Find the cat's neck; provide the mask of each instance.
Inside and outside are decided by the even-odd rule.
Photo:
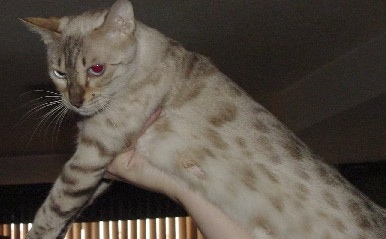
[[[156,30],[147,26],[137,20],[136,24],[136,28],[134,34],[136,38],[137,42],[137,74],[144,76],[148,74],[161,62],[163,54],[167,46],[168,38]]]

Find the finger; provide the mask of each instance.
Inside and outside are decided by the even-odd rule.
[[[106,171],[104,175],[104,178],[107,179],[113,180],[122,181],[122,179],[116,176],[108,171]]]
[[[145,123],[142,128],[140,132],[140,133],[139,137],[140,136],[145,133],[145,132],[159,117],[162,111],[162,109],[160,108],[156,110],[149,118]]]
[[[115,174],[119,174],[122,169],[126,170],[129,169],[130,165],[130,161],[135,153],[135,150],[133,149],[118,155],[108,166],[107,169],[110,173]]]

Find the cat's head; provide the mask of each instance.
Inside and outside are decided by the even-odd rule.
[[[47,47],[48,66],[49,74],[58,90],[62,95],[63,104],[82,115],[90,116],[98,112],[108,105],[112,98],[124,85],[125,79],[129,78],[133,67],[136,51],[136,41],[134,36],[135,22],[132,5],[128,0],[119,0],[108,10],[103,10],[96,12],[87,12],[77,16],[69,16],[58,18],[54,17],[48,18],[25,18],[21,19],[31,30],[40,34]]]

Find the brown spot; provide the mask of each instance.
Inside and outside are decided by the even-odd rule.
[[[308,188],[304,184],[300,183],[295,186],[296,191],[295,194],[295,195],[297,199],[303,202],[308,199],[309,194],[310,192]]]
[[[178,93],[174,96],[171,102],[171,106],[177,108],[182,106],[188,102],[192,101],[193,100],[198,97],[203,90],[205,86],[206,85],[202,82],[197,82],[191,85],[182,87]]]
[[[345,232],[347,229],[346,225],[342,222],[343,221],[337,218],[334,218],[332,222],[333,226],[335,226],[336,227],[338,231],[343,232]]]
[[[243,90],[237,85],[233,84],[235,83],[230,83],[229,86],[229,91],[231,96],[234,97],[238,97],[242,95],[243,94]]]
[[[273,206],[280,212],[282,212],[284,209],[284,202],[282,198],[278,197],[272,197],[270,200]]]
[[[327,219],[328,217],[328,215],[323,211],[322,210],[318,210],[317,213],[320,218]]]
[[[200,60],[197,54],[195,53],[193,53],[186,56],[185,59],[187,61],[185,70],[185,74],[186,78],[189,78],[194,70],[195,66],[198,62]]]
[[[224,149],[228,147],[228,145],[221,137],[219,133],[214,130],[210,129],[209,128],[205,134],[205,135],[214,146],[220,149]]]
[[[338,175],[330,168],[327,165],[323,164],[319,164],[321,165],[317,168],[317,172],[320,177],[326,184],[335,186],[339,184],[341,180],[340,180]]]
[[[154,124],[154,129],[160,133],[170,132],[172,131],[171,124],[170,120],[164,117],[160,117]]]
[[[359,203],[352,199],[351,198],[348,202],[348,208],[350,212],[353,216],[356,216],[361,213],[361,208]]]
[[[185,72],[185,77],[187,78],[191,78],[195,79],[199,77],[205,77],[217,72],[218,72],[217,68],[211,63],[209,59],[201,55],[194,53],[189,53],[183,58],[184,64],[183,68],[184,69],[180,70]]]
[[[308,172],[303,169],[299,168],[296,169],[296,174],[301,178],[307,181],[311,179],[311,177]]]
[[[188,162],[201,162],[205,160],[206,158],[211,157],[209,158],[214,158],[214,156],[213,152],[209,149],[205,147],[203,147],[201,148],[191,149],[178,152],[176,155],[176,156],[178,160],[176,161],[181,162],[181,163],[184,167],[186,166]],[[194,163],[197,164],[198,166],[198,163]]]
[[[271,162],[272,162],[276,164],[281,164],[282,162],[282,158],[279,156],[275,154],[271,154],[270,157]]]
[[[275,235],[275,230],[274,232],[273,228],[270,223],[266,218],[261,216],[262,217],[259,217],[255,218],[254,223],[256,227],[266,231],[265,232],[269,235]]]
[[[49,209],[58,216],[62,218],[67,218],[75,211],[71,210],[63,210],[61,206],[55,201],[52,195],[49,198],[50,202],[49,205]]]
[[[268,133],[269,131],[269,127],[261,120],[255,120],[257,121],[253,122],[253,127],[260,132],[264,133]]]
[[[239,147],[240,146],[243,150],[244,149],[246,148],[246,144],[245,139],[244,139],[239,136],[238,135],[235,139],[235,141]]]
[[[265,108],[260,105],[259,105],[254,108],[254,112],[256,115],[261,114],[270,114]]]
[[[93,186],[89,186],[91,187],[81,188],[83,189],[66,188],[63,192],[64,195],[74,198],[89,196],[91,196],[95,191],[95,187]]]
[[[266,165],[259,163],[257,163],[256,166],[259,172],[265,176],[270,180],[275,183],[279,183],[279,181],[277,177],[274,172],[269,169]]]
[[[86,58],[84,56],[82,59],[82,63],[85,68],[86,65]]]
[[[257,142],[257,145],[261,147],[264,152],[269,153],[273,153],[273,151],[274,149],[272,144],[268,137],[264,136],[258,138],[256,144]]]
[[[249,167],[245,167],[242,172],[242,180],[244,183],[250,190],[257,191],[257,187],[256,182],[257,184],[257,178],[253,170]]]
[[[106,167],[105,165],[80,165],[73,163],[72,162],[69,166],[69,167],[71,171],[83,174],[88,174],[97,172],[102,171],[104,171]]]
[[[372,225],[370,221],[363,215],[362,215],[358,217],[357,216],[356,222],[357,220],[358,225],[363,229],[367,230],[373,227],[372,226]]]
[[[338,202],[334,196],[330,191],[325,190],[323,193],[323,197],[327,204],[332,207],[334,208],[338,208],[339,207],[339,203]]]
[[[213,158],[214,158],[214,156],[213,152],[209,149],[205,147],[201,148],[200,148],[189,151],[188,154],[192,155],[195,159],[199,159],[202,160],[208,157]]]
[[[237,112],[237,109],[235,105],[227,103],[222,103],[224,104],[220,104],[217,110],[219,111],[214,115],[209,118],[209,122],[215,126],[220,126],[228,122],[235,120]]]
[[[78,180],[76,178],[72,177],[69,176],[66,172],[62,172],[60,176],[60,181],[61,179],[62,183],[67,184],[73,186],[77,184],[78,182]]]
[[[248,159],[252,158],[252,154],[253,155],[251,151],[247,150],[243,150],[242,152],[243,156],[244,156]]]
[[[128,146],[132,146],[132,145],[135,141],[137,138],[137,134],[136,134],[132,132],[127,132],[127,134],[126,132],[124,136],[125,140],[125,144]]]
[[[368,219],[365,215],[360,204],[361,203],[359,203],[352,199],[351,198],[348,202],[348,207],[349,211],[355,219],[356,222],[358,226],[364,229],[370,229],[372,226],[371,222]]]
[[[89,147],[93,147],[97,149],[99,153],[100,156],[104,158],[107,157],[112,157],[113,155],[114,154],[110,153],[106,146],[102,143],[97,140],[91,138],[84,135],[81,135],[79,142],[79,144],[81,144]]]
[[[282,146],[286,152],[287,152],[290,157],[296,160],[302,160],[303,158],[303,149],[298,144],[291,140],[285,140],[282,145]]]

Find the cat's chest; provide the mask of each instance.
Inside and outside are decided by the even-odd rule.
[[[108,112],[104,112],[97,115],[91,118],[84,120],[78,124],[79,132],[79,138],[85,137],[90,138],[95,141],[101,144],[114,154],[121,152],[129,148],[134,142],[141,128],[142,122],[136,118],[130,117],[130,111],[123,107],[118,110]]]

